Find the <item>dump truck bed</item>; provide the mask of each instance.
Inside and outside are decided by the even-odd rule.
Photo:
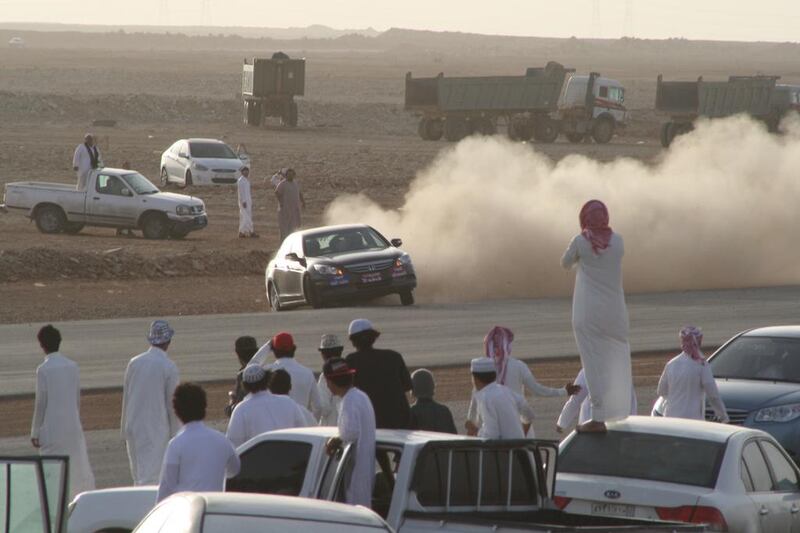
[[[243,66],[242,87],[242,92],[244,96],[259,98],[279,96],[287,97],[304,95],[305,71],[305,59],[265,59],[255,58],[250,62],[245,61]]]
[[[696,81],[663,81],[659,75],[656,98],[656,109],[677,116],[701,116],[711,118],[719,118],[744,113],[757,117],[768,116],[771,110],[771,103],[777,77],[768,76],[732,77],[725,81],[705,81],[701,78]]]
[[[410,111],[443,113],[476,112],[504,113],[539,112],[551,112],[557,109],[559,97],[569,70],[560,65],[552,63],[542,69],[530,69],[525,76],[461,77],[446,77],[442,75],[431,78],[413,78],[409,72],[406,77],[405,109]]]

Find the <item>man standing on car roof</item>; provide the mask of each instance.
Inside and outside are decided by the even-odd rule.
[[[100,168],[102,164],[100,153],[92,134],[87,133],[84,138],[84,142],[76,147],[73,158],[73,170],[77,172],[77,190],[85,190],[88,176],[91,171]]]
[[[725,406],[720,397],[716,383],[710,367],[705,360],[700,348],[703,336],[701,330],[693,326],[685,326],[680,332],[682,351],[667,363],[658,384],[657,394],[666,400],[664,416],[704,420],[706,396],[719,420],[728,424],[729,420]]]
[[[355,385],[366,393],[371,400],[375,413],[378,428],[395,429],[408,429],[410,425],[410,410],[408,394],[412,389],[411,377],[402,357],[397,351],[377,349],[373,346],[380,334],[368,319],[357,319],[352,321],[349,327],[349,337],[356,351],[347,355],[345,359],[350,367],[355,371]]]
[[[331,358],[324,364],[323,373],[332,393],[342,399],[338,423],[339,435],[328,440],[327,449],[329,455],[334,454],[343,444],[353,446],[355,454],[355,462],[346,489],[346,502],[353,505],[362,505],[370,509],[375,475],[375,451],[376,429],[375,414],[369,397],[354,385],[355,370],[350,368],[346,362],[340,358]]]

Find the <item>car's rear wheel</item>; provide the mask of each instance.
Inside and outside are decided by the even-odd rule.
[[[269,299],[270,309],[275,312],[279,312],[283,310],[283,306],[281,305],[279,293],[275,283],[269,283]]]
[[[67,222],[66,217],[63,211],[60,207],[53,205],[46,205],[36,210],[35,221],[36,225],[40,232],[47,234],[53,234],[63,232]]]
[[[402,306],[409,306],[414,304],[414,298],[413,291],[409,290],[408,291],[404,291],[400,293],[400,298]]]
[[[306,303],[316,310],[322,307],[322,302],[317,292],[314,288],[309,277],[305,277],[303,281],[303,291]]]

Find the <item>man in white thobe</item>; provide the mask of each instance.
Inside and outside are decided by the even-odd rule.
[[[497,375],[494,361],[485,357],[472,359],[470,368],[475,389],[474,397],[476,401],[478,413],[481,425],[476,436],[487,439],[521,439],[526,437],[522,424],[530,424],[535,416],[533,410],[523,397],[510,389],[496,382]]]
[[[254,230],[252,217],[253,211],[251,189],[251,183],[249,177],[249,167],[246,166],[241,169],[241,175],[237,181],[239,213],[239,238],[258,237]]]
[[[179,375],[177,367],[167,354],[174,331],[165,320],[156,320],[151,325],[147,338],[151,346],[147,351],[131,359],[126,369],[124,385],[121,424],[122,438],[126,441],[132,477],[135,485],[150,485],[158,482],[165,451],[170,439],[179,430],[179,423],[171,406],[174,391],[179,382]]]
[[[92,170],[102,167],[102,160],[100,154],[99,149],[96,145],[94,137],[90,134],[86,134],[84,138],[84,143],[78,145],[74,151],[73,160],[73,169],[77,174],[77,190],[85,190],[88,176]]]
[[[235,476],[239,473],[241,465],[239,457],[229,440],[219,432],[206,426],[203,421],[206,414],[207,401],[205,391],[198,385],[191,383],[183,383],[175,389],[173,400],[174,411],[184,425],[177,435],[169,442],[160,476],[157,498],[157,503],[177,492],[218,492],[224,489],[226,478]]]
[[[86,444],[79,413],[80,397],[79,370],[77,364],[59,353],[61,338],[60,332],[50,324],[40,329],[38,339],[40,346],[46,355],[45,361],[36,369],[37,384],[31,434],[31,442],[41,455],[65,455],[69,457],[69,476],[71,497],[88,490],[94,490],[95,482],[89,461]]]
[[[727,424],[729,420],[725,406],[720,396],[713,374],[700,349],[702,341],[702,333],[697,327],[687,326],[681,330],[680,335],[683,351],[667,363],[658,384],[657,394],[667,400],[663,416],[704,420],[706,398],[715,412],[717,419]]]
[[[303,427],[309,427],[319,425],[315,416],[305,407],[299,404],[290,397],[292,386],[291,377],[286,370],[280,369],[272,369],[270,373],[269,385],[268,389],[271,394],[288,398],[296,405],[301,412],[304,422]]]
[[[338,423],[338,415],[341,402],[341,398],[333,395],[328,386],[324,375],[321,372],[317,385],[320,403],[319,425],[324,426],[336,426]],[[334,357],[341,358],[344,347],[342,342],[338,336],[334,334],[327,334],[322,336],[320,343],[319,350],[321,356],[324,362]]]
[[[291,378],[292,387],[289,396],[299,404],[312,412],[317,419],[321,411],[319,393],[317,387],[317,381],[312,371],[295,360],[296,345],[291,334],[282,332],[274,336],[268,343],[261,347],[253,358],[257,360],[263,360],[265,352],[272,351],[276,361],[267,366],[268,371],[282,369],[288,372]]]
[[[332,393],[342,399],[338,423],[338,437],[331,438],[327,444],[328,453],[333,454],[341,445],[350,445],[354,450],[355,460],[349,477],[346,481],[346,503],[371,507],[376,461],[375,449],[376,429],[375,414],[369,397],[353,385],[354,372],[342,358],[332,358],[325,362],[323,372]]]
[[[580,391],[573,395],[565,402],[556,424],[556,432],[561,433],[566,429],[572,426],[577,421],[579,426],[591,420],[591,401],[586,383],[585,373],[582,368],[574,380],[574,385],[581,387]],[[631,410],[630,414],[633,416],[637,415],[638,404],[634,387],[631,387]]]
[[[242,374],[243,387],[248,394],[233,410],[226,434],[229,440],[237,447],[254,437],[268,431],[297,427],[306,427],[308,423],[299,406],[290,397],[272,394],[267,390],[270,380],[270,373],[258,365],[247,365]]]
[[[578,385],[568,383],[565,387],[557,388],[548,387],[539,383],[526,363],[511,356],[511,344],[514,338],[513,333],[507,327],[495,326],[487,335],[484,340],[484,346],[486,357],[494,360],[498,383],[505,386],[525,398],[527,393],[544,397],[560,397],[577,394],[580,390]],[[481,423],[478,417],[477,404],[473,395],[470,403],[467,416],[467,426],[468,432],[474,434]],[[525,427],[526,434],[531,430]]]

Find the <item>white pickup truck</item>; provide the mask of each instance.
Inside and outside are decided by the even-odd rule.
[[[131,229],[140,229],[147,239],[183,238],[190,232],[204,228],[208,221],[203,201],[194,197],[178,194],[162,192],[145,177],[135,171],[109,168],[92,170],[87,179],[86,190],[79,190],[73,185],[38,182],[16,182],[7,184],[5,188],[4,205],[5,209],[23,212],[34,221],[41,232],[77,234],[86,226],[94,226]]]
[[[558,448],[556,442],[527,440],[511,441],[487,441],[471,437],[401,430],[378,430],[376,437],[375,486],[371,508],[399,533],[448,532],[503,533],[559,531],[627,532],[706,531],[704,526],[620,518],[569,514],[559,510],[552,501]],[[334,427],[314,427],[270,432],[253,438],[238,448],[242,463],[241,473],[228,481],[226,491],[287,495],[343,502],[344,482],[351,468],[353,450],[347,446],[329,458],[325,448],[326,440],[338,433]],[[69,533],[92,533],[102,530],[129,531],[155,504],[155,486],[89,492],[78,496],[71,506]]]

